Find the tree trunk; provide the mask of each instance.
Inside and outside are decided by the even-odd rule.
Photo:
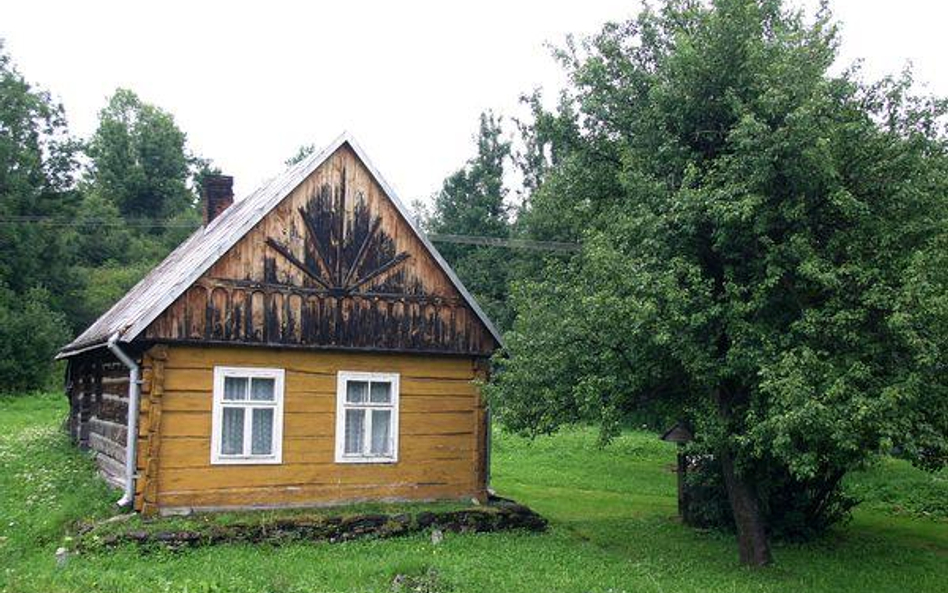
[[[766,566],[772,562],[771,552],[754,485],[737,474],[734,468],[733,457],[730,451],[721,451],[720,459],[730,504],[736,527],[740,562],[752,566]]]
[[[745,565],[754,566],[765,566],[771,564],[772,558],[764,521],[760,509],[758,495],[755,484],[743,476],[739,475],[734,466],[734,455],[728,444],[724,444],[718,453],[730,505],[736,528],[740,562]],[[733,405],[744,404],[747,399],[747,391],[724,384],[717,391],[718,412],[725,426],[730,426],[733,421]]]

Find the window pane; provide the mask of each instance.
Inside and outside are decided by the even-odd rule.
[[[363,437],[365,418],[365,410],[359,409],[346,410],[345,425],[345,441],[344,454],[361,454],[363,450]]]
[[[346,401],[350,403],[365,403],[368,389],[368,383],[364,381],[347,381],[347,392]]]
[[[274,401],[275,385],[275,380],[271,378],[253,378],[251,384],[251,390],[250,399],[256,401]]]
[[[371,382],[370,401],[374,403],[391,403],[391,384],[387,382]]]
[[[373,410],[371,443],[370,454],[378,456],[391,456],[391,437],[392,433],[391,428],[392,413],[391,410]]]
[[[244,413],[244,409],[241,408],[223,407],[221,455],[239,455],[243,453]]]
[[[272,454],[273,434],[273,426],[274,410],[271,408],[256,408],[252,410],[253,417],[251,441],[251,454],[256,455],[267,455]]]
[[[228,376],[224,378],[224,400],[235,401],[247,399],[247,393],[248,379],[245,377],[232,377]]]

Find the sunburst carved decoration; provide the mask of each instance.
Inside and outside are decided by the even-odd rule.
[[[394,241],[381,229],[382,219],[379,215],[370,213],[361,194],[357,197],[352,216],[347,218],[343,200],[346,194],[345,170],[341,182],[336,188],[326,184],[308,201],[307,206],[297,208],[305,229],[305,255],[301,260],[287,245],[272,237],[266,238],[266,243],[287,261],[332,295],[340,297],[359,292],[384,275],[397,269],[410,257],[406,251],[396,252]]]

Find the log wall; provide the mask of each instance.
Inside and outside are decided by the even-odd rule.
[[[124,473],[128,395],[128,369],[107,351],[100,350],[95,352],[75,357],[70,360],[67,378],[67,395],[70,401],[70,416],[68,424],[71,437],[80,448],[93,450],[99,471],[107,481],[117,487],[124,485]]]
[[[161,364],[154,362],[154,348],[146,357],[152,370],[146,382],[140,434],[138,508],[147,512],[171,508],[203,508],[300,506],[374,500],[445,499],[484,497],[486,488],[484,407],[475,378],[483,376],[483,366],[475,358],[395,354],[326,352],[237,347],[200,347],[173,345],[159,355]],[[285,374],[283,462],[277,465],[210,465],[213,368],[217,365],[283,368]],[[399,444],[397,464],[338,464],[334,462],[335,433],[336,373],[342,370],[400,373]]]

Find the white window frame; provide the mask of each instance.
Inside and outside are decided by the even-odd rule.
[[[392,464],[398,461],[400,393],[399,385],[400,377],[399,373],[390,373],[338,371],[337,378],[335,463],[367,463]],[[391,442],[392,456],[372,456],[366,453],[359,455],[345,455],[345,413],[346,409],[355,409],[374,410],[379,409],[392,411]],[[392,404],[379,404],[375,403],[355,404],[346,402],[347,386],[349,381],[390,382],[391,388]],[[363,437],[364,450],[368,451],[371,441],[372,413],[366,413]]]
[[[259,464],[282,464],[282,454],[283,414],[285,373],[283,369],[272,368],[215,366],[214,371],[211,448],[211,465]],[[267,378],[274,379],[274,403],[251,400],[224,401],[224,377],[255,378]],[[244,455],[225,455],[220,452],[222,444],[223,411],[225,407],[238,407],[246,410],[244,417]],[[272,451],[269,455],[254,455],[250,453],[253,417],[252,408],[274,408]]]

